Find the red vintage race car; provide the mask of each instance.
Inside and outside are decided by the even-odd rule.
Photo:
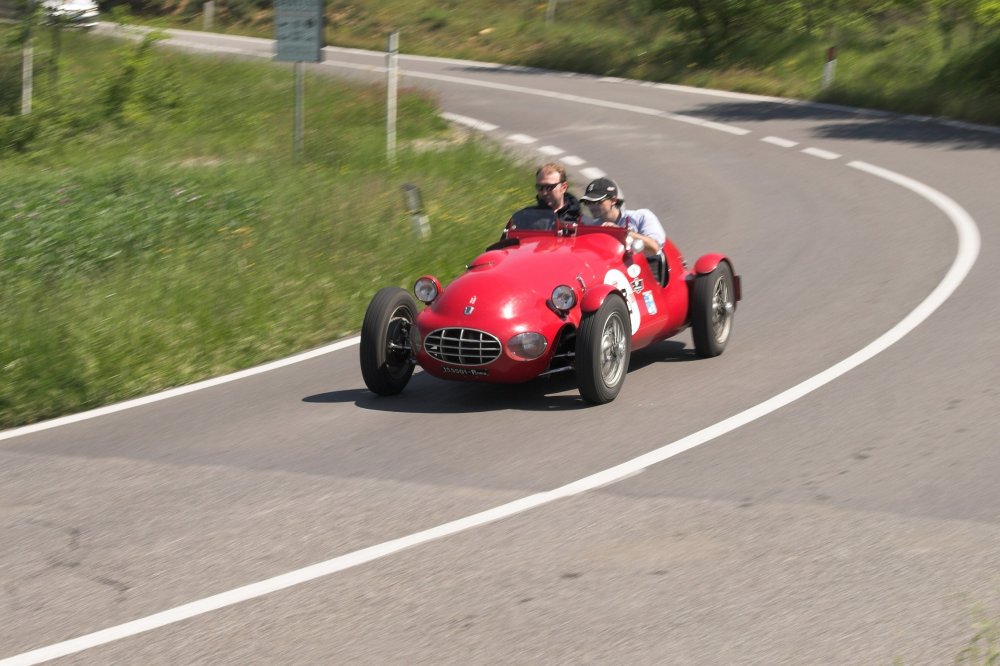
[[[475,382],[518,383],[556,372],[574,371],[582,398],[595,405],[609,402],[618,395],[626,377],[631,351],[667,339],[690,327],[697,355],[708,358],[722,354],[730,337],[736,304],[741,298],[740,281],[729,258],[721,254],[704,254],[690,270],[678,249],[667,239],[659,255],[648,257],[641,252],[641,242],[630,248],[626,229],[562,222],[546,209],[526,208],[512,215],[501,239],[469,264],[466,271],[445,288],[431,275],[417,279],[413,293],[426,307],[418,310],[417,301],[404,289],[390,286],[377,292],[368,306],[361,331],[360,362],[364,382],[374,394],[396,395],[406,387],[416,365],[437,378]]]

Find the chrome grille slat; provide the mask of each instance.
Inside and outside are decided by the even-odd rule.
[[[426,336],[424,346],[428,354],[439,361],[452,364],[470,366],[483,365],[493,362],[499,357],[502,350],[502,346],[498,338],[488,333],[476,329],[456,328],[446,328],[433,331]]]

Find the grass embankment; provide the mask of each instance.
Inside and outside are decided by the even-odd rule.
[[[390,169],[385,160],[384,90],[306,76],[305,155],[297,164],[292,155],[293,79],[290,67],[189,56],[66,33],[58,112],[42,88],[29,152],[0,154],[3,182],[0,197],[0,427],[5,428],[81,410],[238,369],[313,347],[357,331],[370,296],[382,285],[407,285],[423,271],[448,279],[500,232],[502,216],[530,195],[530,172],[495,150],[474,141],[455,141],[430,99],[405,91],[400,101],[398,162]],[[400,189],[405,182],[420,186],[432,227],[431,239],[420,240],[413,234]]]
[[[566,0],[556,3],[555,21],[546,22],[549,0],[364,0],[331,0],[326,3],[326,44],[384,50],[389,31],[401,30],[400,46],[405,53],[456,57],[838,103],[1000,124],[1000,20],[992,14],[957,16],[958,3],[868,3],[847,1],[832,7],[809,7],[808,3],[729,3],[714,15],[717,21],[729,11],[730,24],[710,26],[713,32],[694,29],[690,12],[664,8],[694,3],[665,3],[652,0]],[[220,6],[215,29],[272,38],[271,11],[254,9],[254,0],[235,0]],[[178,4],[165,1],[148,5],[164,12],[154,23],[202,29],[204,23],[197,3]],[[839,47],[833,86],[822,86],[827,48]],[[708,10],[721,3],[700,3]]]

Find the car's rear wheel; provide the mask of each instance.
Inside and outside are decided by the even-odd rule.
[[[396,395],[404,389],[413,373],[414,367],[409,341],[409,333],[415,319],[417,310],[416,302],[408,292],[399,287],[386,287],[376,293],[369,305],[362,325],[360,345],[360,362],[363,379],[367,387],[373,392],[380,395]]]
[[[710,273],[697,276],[694,281],[692,292],[691,326],[696,353],[705,358],[719,356],[724,350],[730,337],[735,307],[735,291],[732,271],[728,263],[723,261]]]
[[[581,396],[591,404],[604,404],[615,399],[623,386],[629,363],[631,347],[631,328],[628,308],[622,298],[612,293],[597,311],[584,315],[577,336],[575,359],[576,376]]]

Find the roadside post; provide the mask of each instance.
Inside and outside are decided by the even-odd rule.
[[[421,238],[427,238],[430,234],[430,230],[429,219],[424,210],[421,193],[417,185],[407,183],[402,186],[405,204],[411,217],[411,222],[414,233]]]
[[[22,86],[21,115],[29,115],[32,111],[33,83],[33,40],[32,33],[29,28],[28,35],[22,47]]]
[[[389,164],[394,164],[396,157],[396,120],[397,112],[398,80],[399,76],[398,69],[399,30],[391,32],[388,38],[386,59],[387,81],[387,123],[386,127],[387,135],[386,153]]]
[[[834,79],[837,56],[837,46],[832,46],[827,49],[826,60],[824,67],[822,79],[822,88],[825,90],[833,83]]]
[[[304,118],[304,76],[302,66],[303,62],[322,62],[324,0],[276,0],[275,9],[276,52],[274,61],[288,61],[294,63],[294,102],[293,153],[296,159],[301,157],[303,150]]]
[[[203,28],[207,31],[213,27],[214,22],[215,4],[214,0],[207,0],[203,5]]]

